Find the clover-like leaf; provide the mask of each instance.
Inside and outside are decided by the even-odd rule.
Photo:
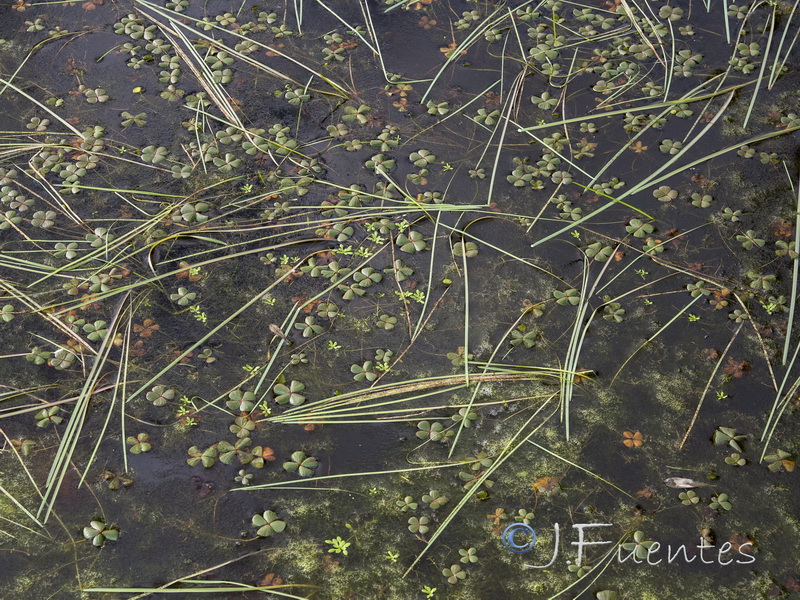
[[[148,441],[149,439],[149,435],[145,433],[139,433],[136,437],[130,436],[126,439],[126,443],[131,445],[130,452],[134,454],[138,454],[147,452],[151,450],[152,446]]]
[[[732,505],[727,494],[723,493],[716,496],[713,496],[709,505],[711,509],[716,510],[723,510],[727,511],[732,509]]]
[[[479,251],[476,243],[472,242],[465,242],[461,241],[456,243],[453,247],[453,255],[459,257],[466,256],[467,258],[471,258],[477,256]]]
[[[311,337],[316,334],[316,335],[320,334],[323,330],[322,326],[318,325],[316,322],[316,317],[312,316],[307,316],[302,323],[295,323],[295,328],[302,330],[302,336],[306,338]]]
[[[552,293],[556,299],[556,302],[560,305],[565,305],[569,304],[575,306],[580,302],[580,292],[576,289],[572,288],[564,291],[556,290]]]
[[[36,424],[39,427],[45,427],[50,424],[58,425],[64,420],[59,414],[61,409],[57,406],[52,406],[48,408],[42,409],[35,414]]]
[[[409,159],[415,166],[420,168],[424,168],[432,164],[436,160],[436,156],[430,151],[425,149],[420,149],[419,151],[413,152],[409,155]]]
[[[428,525],[429,521],[428,517],[412,517],[408,519],[408,529],[413,533],[418,533],[424,535],[429,529]]]
[[[150,390],[152,391],[146,393],[146,399],[151,402],[156,406],[164,406],[170,400],[174,399],[177,393],[176,390],[167,387],[163,385],[156,385]]]
[[[235,434],[239,438],[249,437],[250,433],[255,430],[256,426],[255,422],[247,416],[240,416],[235,418],[233,423],[229,427],[230,432]]]
[[[195,292],[191,292],[185,287],[179,287],[177,292],[170,294],[170,299],[175,302],[181,306],[185,306],[189,305],[193,301],[194,301],[197,295]]]
[[[447,568],[443,569],[442,573],[447,579],[448,583],[455,584],[459,581],[465,579],[467,575],[460,565],[454,564]]]
[[[314,470],[318,465],[318,463],[315,457],[308,457],[302,450],[292,453],[290,461],[284,462],[283,466],[284,470],[290,473],[297,471],[301,477],[307,477],[313,474]]]
[[[396,243],[402,252],[411,253],[415,253],[427,249],[427,243],[422,234],[416,231],[409,230],[407,234],[403,233],[399,234],[396,239]]]
[[[156,164],[163,162],[169,154],[169,150],[165,147],[161,146],[150,145],[142,149],[141,155],[141,159],[145,162]]]
[[[143,126],[147,123],[146,118],[147,114],[143,112],[136,115],[133,115],[127,111],[123,111],[121,114],[124,120],[120,123],[124,127],[129,127],[133,125],[139,127]]]
[[[228,398],[230,399],[226,402],[226,406],[231,410],[239,412],[251,412],[255,406],[255,396],[253,392],[238,389],[229,393]]]
[[[371,382],[376,380],[378,376],[377,372],[375,370],[375,364],[371,361],[366,361],[361,365],[355,364],[351,366],[351,371],[353,374],[353,380],[360,382],[366,380]]]
[[[195,466],[199,464],[206,468],[210,468],[216,461],[218,455],[217,446],[213,445],[204,450],[200,450],[196,445],[188,449],[189,459],[187,459],[187,463],[191,466]]]
[[[642,560],[647,558],[649,549],[655,542],[651,540],[646,540],[644,531],[637,530],[633,536],[633,540],[622,544],[622,548],[627,551],[634,552],[635,558]]]
[[[724,445],[726,444],[738,452],[743,452],[741,444],[747,437],[744,435],[737,435],[736,430],[732,428],[719,426],[713,435],[712,440],[715,445]]]
[[[268,510],[263,513],[254,515],[251,521],[253,526],[258,528],[256,533],[260,537],[268,537],[277,533],[283,532],[286,526],[285,521],[279,519],[276,512]]]
[[[642,220],[635,218],[630,220],[626,228],[627,232],[638,238],[643,238],[653,232],[654,228],[651,224],[643,222]]]
[[[297,406],[301,405],[306,401],[306,397],[300,393],[305,389],[305,385],[301,381],[293,380],[287,385],[280,383],[275,385],[273,389],[275,396],[275,401],[279,404],[290,404],[293,406]]]

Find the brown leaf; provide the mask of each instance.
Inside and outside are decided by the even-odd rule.
[[[502,96],[491,91],[485,94],[486,99],[485,103],[490,106],[502,106]]]
[[[501,521],[507,520],[508,516],[506,513],[505,509],[501,508],[497,508],[494,513],[486,514],[487,519],[491,520],[495,525],[500,525]]]
[[[584,368],[579,366],[575,373],[573,377],[573,384],[580,384],[588,381],[593,373],[591,370]]]
[[[776,237],[791,238],[793,234],[793,227],[790,223],[783,219],[779,219],[772,224],[772,229],[773,233]]]
[[[181,261],[177,264],[182,270],[176,273],[175,276],[178,279],[186,279],[190,282],[195,282],[201,279],[203,277],[199,274],[191,274],[190,270],[191,266],[187,261]]]
[[[644,145],[641,141],[636,141],[633,145],[629,146],[629,149],[638,154],[648,150],[648,146]]]
[[[746,371],[750,370],[750,363],[746,361],[739,362],[731,358],[727,359],[727,366],[722,370],[727,374],[732,376],[735,378],[740,378],[744,377]]]
[[[134,333],[138,333],[140,337],[144,338],[149,337],[161,328],[153,319],[149,319],[145,319],[141,325],[135,323],[133,326]]]
[[[800,591],[800,578],[793,576],[789,576],[786,580],[784,585],[788,591],[796,591],[794,592]]]
[[[771,338],[774,333],[773,329],[768,325],[763,326],[756,326],[756,330],[760,336],[767,338]]]
[[[213,481],[207,480],[200,476],[194,476],[191,478],[192,482],[193,490],[198,499],[202,499],[209,495],[216,488],[216,484]]]
[[[698,173],[694,175],[689,179],[695,183],[702,186],[705,186],[706,182],[706,178],[703,174]]]
[[[82,310],[87,310],[91,308],[93,310],[98,310],[102,309],[103,305],[102,300],[98,301],[94,301],[94,300],[98,294],[96,293],[91,293],[87,294],[83,294],[80,299],[84,302],[78,307]]]
[[[453,42],[448,45],[449,46],[440,47],[440,52],[442,52],[445,57],[449,59],[457,48],[457,43]],[[466,54],[466,50],[463,50],[460,55]]]
[[[340,565],[339,561],[334,560],[330,554],[326,554],[323,558],[323,564],[322,568],[324,573],[329,576],[333,574],[333,573]]]
[[[623,443],[627,448],[640,447],[643,445],[644,438],[641,432],[637,431],[633,433],[629,431],[623,431]]]
[[[730,293],[729,289],[724,288],[720,290],[719,289],[712,291],[713,298],[709,299],[709,303],[717,310],[727,307],[729,303],[727,297]]]
[[[540,493],[548,493],[560,491],[560,482],[559,478],[546,476],[542,476],[535,480],[532,486],[535,492]]]
[[[277,43],[269,46],[275,50],[279,50],[283,48],[285,44],[281,43]],[[269,57],[276,57],[281,55],[273,51],[266,51],[265,54]]]
[[[282,578],[278,576],[274,573],[267,573],[262,579],[259,585],[262,587],[279,586],[283,584]]]
[[[430,29],[437,24],[437,21],[426,16],[423,16],[420,20],[418,24],[421,27],[426,30]]]
[[[733,551],[745,554],[753,554],[753,541],[746,535],[738,533],[734,533],[729,539]],[[752,544],[742,548],[742,546],[747,543]]]

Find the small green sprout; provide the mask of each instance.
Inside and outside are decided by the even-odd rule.
[[[347,548],[352,545],[350,542],[343,540],[340,536],[336,536],[338,537],[329,540],[325,540],[325,543],[331,545],[331,548],[327,551],[330,553],[340,553],[346,556],[349,554]]]

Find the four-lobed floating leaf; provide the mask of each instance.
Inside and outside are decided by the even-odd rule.
[[[283,463],[283,469],[290,473],[296,472],[302,477],[306,477],[311,476],[318,465],[317,459],[314,457],[310,457],[300,450],[291,454],[291,460]]]
[[[119,530],[115,527],[108,527],[104,521],[100,520],[92,520],[89,526],[83,529],[83,534],[84,538],[91,540],[93,545],[98,548],[103,546],[108,541],[116,541],[119,537]]]
[[[268,537],[274,534],[283,532],[286,526],[285,521],[279,519],[276,512],[268,510],[260,514],[255,514],[252,518],[251,522],[254,527],[258,528],[256,533],[260,537]]]
[[[300,393],[305,389],[305,384],[296,380],[292,380],[288,385],[281,383],[275,385],[273,389],[275,396],[275,400],[277,403],[282,405],[289,404],[293,406],[297,406],[301,405],[306,401],[306,397]]]

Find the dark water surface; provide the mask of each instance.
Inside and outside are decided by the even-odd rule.
[[[284,4],[97,2],[7,3],[0,7],[0,341],[0,597],[25,599],[176,597],[230,598],[683,599],[794,597],[800,589],[798,516],[795,324],[798,115],[797,18],[792,4],[653,3],[292,1]],[[92,546],[91,522],[110,534],[101,548]],[[535,529],[536,545],[519,554],[508,547],[529,539]],[[666,477],[687,477],[694,488],[667,487]]]

